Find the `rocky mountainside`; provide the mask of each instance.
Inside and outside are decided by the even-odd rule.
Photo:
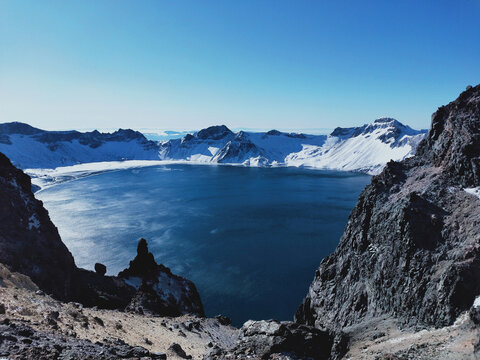
[[[322,328],[344,328],[387,316],[395,319],[401,326],[436,327],[452,325],[461,313],[471,308],[480,291],[480,199],[471,192],[480,185],[480,85],[468,89],[450,104],[440,107],[433,116],[431,128],[427,138],[418,146],[416,156],[400,162],[389,162],[381,174],[373,178],[371,184],[364,190],[351,214],[343,236],[335,252],[322,261],[307,295],[296,314],[296,322]]]
[[[236,135],[224,126],[215,126],[202,130],[195,134],[161,143],[160,148],[160,158],[166,160],[183,160],[195,162],[239,164],[254,166],[305,166],[320,168],[350,171],[360,171],[374,174],[379,172],[389,160],[401,160],[413,154],[418,144],[426,135],[426,131],[418,131],[402,124],[396,120],[388,118],[377,119],[374,123],[352,128],[337,128],[328,136],[285,133],[274,130],[260,133],[240,131]]]
[[[154,290],[149,293],[150,302],[163,305],[146,309],[152,313],[173,316],[188,313],[203,315],[203,307],[195,286],[187,280],[171,273],[168,268],[156,264],[143,239],[136,259],[132,261],[129,269],[123,272],[123,278],[111,276],[104,276],[106,270],[101,266],[97,266],[97,272],[77,268],[71,254],[63,243],[58,233],[41,201],[37,200],[32,193],[30,178],[20,170],[14,167],[6,156],[0,153],[0,197],[3,201],[0,205],[0,263],[7,265],[11,270],[28,276],[44,291],[63,301],[77,301],[87,306],[97,306],[101,308],[122,309],[141,299],[150,285]],[[143,264],[150,272],[147,282],[147,275],[135,271],[135,264],[142,261],[141,256],[149,258],[150,262]],[[140,288],[136,285],[134,280],[139,281]],[[141,311],[137,306],[133,311]]]
[[[121,129],[112,133],[101,133],[96,130],[84,133],[76,131],[45,131],[23,123],[14,122],[0,124],[0,150],[19,168],[52,168],[90,162],[126,160],[158,160],[158,147],[157,143],[147,140],[144,135],[139,132],[127,129]]]
[[[0,262],[9,265],[13,270],[26,274],[42,288],[60,298],[67,298],[72,296],[71,282],[76,269],[72,255],[60,239],[57,229],[50,220],[48,214],[41,201],[35,199],[31,191],[31,182],[30,177],[14,167],[6,156],[0,153],[0,196],[2,200],[0,207]]]

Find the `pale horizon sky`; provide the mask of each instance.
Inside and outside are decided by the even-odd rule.
[[[21,121],[43,129],[136,128],[192,130],[223,123],[230,128],[277,129],[315,129],[358,126],[384,116],[392,117],[415,128],[429,128],[431,115],[438,107],[455,99],[466,86],[480,83],[480,47],[478,23],[480,4],[478,0],[450,1],[441,0],[389,2],[383,1],[241,1],[128,1],[124,0],[86,1],[61,1],[5,0],[0,2],[0,122]]]

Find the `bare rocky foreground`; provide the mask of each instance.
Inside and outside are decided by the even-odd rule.
[[[297,311],[294,322],[247,321],[241,329],[232,328],[225,317],[205,318],[201,301],[193,283],[171,273],[169,269],[155,262],[145,240],[140,241],[136,257],[119,276],[105,276],[105,268],[99,263],[95,272],[77,268],[71,255],[61,240],[42,203],[33,197],[29,177],[12,165],[6,157],[0,154],[0,267],[0,358],[17,359],[187,359],[403,359],[480,359],[480,199],[471,194],[480,186],[480,85],[468,89],[453,102],[439,109],[432,118],[432,128],[427,138],[418,146],[417,156],[398,163],[391,161],[363,192],[349,219],[345,232],[336,251],[323,260],[305,299]]]
[[[178,317],[161,317],[116,311],[85,308],[77,303],[64,303],[42,293],[34,283],[26,276],[8,271],[4,266],[0,266],[0,296],[5,313],[0,315],[0,358],[19,359],[153,359],[182,359],[190,356],[194,359],[259,359],[268,354],[266,358],[277,359],[304,358],[272,352],[286,344],[286,327],[281,331],[281,322],[248,322],[242,330],[236,329],[219,320],[186,315]],[[453,326],[437,329],[432,328],[420,331],[399,329],[395,322],[388,318],[380,318],[347,330],[349,346],[345,359],[475,359],[474,350],[479,338],[478,329],[468,313],[464,313]],[[319,332],[316,337],[308,336],[324,355],[318,358],[327,358],[331,355],[322,349],[327,339]],[[176,352],[181,348],[185,353],[184,358]],[[296,341],[302,344],[306,341],[301,338]],[[309,333],[299,331],[303,336]]]
[[[221,320],[185,315],[178,317],[163,317],[143,315],[113,310],[104,310],[84,307],[78,303],[64,303],[44,294],[28,277],[17,273],[12,273],[0,264],[0,297],[5,313],[0,315],[0,357],[24,359],[92,359],[143,358],[160,359],[165,358],[182,359],[174,350],[182,349],[186,354],[183,358],[190,356],[195,359],[201,359],[206,351],[214,346],[230,347],[236,339],[237,329],[227,325],[223,325]]]

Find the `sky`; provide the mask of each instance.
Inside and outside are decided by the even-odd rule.
[[[0,0],[0,122],[21,121],[45,129],[139,128],[182,130],[193,130],[216,124],[224,124],[232,128],[267,129],[318,129],[361,125],[383,116],[393,117],[415,128],[429,128],[432,113],[439,107],[455,99],[466,86],[480,83],[480,0],[386,1],[285,1],[281,0],[155,1],[91,0],[50,1]]]

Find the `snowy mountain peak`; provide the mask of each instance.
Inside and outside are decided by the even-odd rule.
[[[369,137],[374,137],[385,143],[389,144],[393,147],[398,146],[400,141],[406,136],[415,136],[423,133],[422,139],[428,131],[426,130],[415,130],[408,126],[403,124],[397,120],[392,118],[385,117],[377,119],[372,123],[358,127],[344,128],[337,127],[330,135],[332,137],[337,137],[342,139],[346,139],[360,136]]]
[[[204,140],[208,139],[213,140],[218,140],[226,137],[230,135],[233,135],[233,132],[224,125],[215,125],[217,126],[212,126],[201,130],[197,132],[194,136],[200,139]]]
[[[379,118],[375,120],[374,119],[374,123],[379,124],[387,123],[389,124],[391,123],[395,125],[404,126],[404,125],[397,120],[393,118],[387,117],[381,117],[383,118]]]
[[[413,133],[417,132],[417,131],[408,126],[403,124],[397,120],[392,118],[384,117],[386,118],[381,118],[377,119],[371,124],[366,127],[374,128],[378,128],[385,129],[390,128],[393,130],[392,131]],[[424,130],[425,133],[428,130]]]
[[[241,164],[251,166],[304,166],[329,169],[378,173],[389,160],[400,160],[413,154],[417,145],[426,135],[426,131],[418,131],[410,128],[391,118],[382,118],[359,127],[345,128],[336,128],[329,136],[286,133],[276,130],[271,130],[267,132],[253,132],[241,131],[235,134],[230,131],[226,126],[214,126],[201,130],[193,135],[187,135],[182,140],[178,139],[171,140],[160,144],[160,160],[181,160],[195,162]]]

